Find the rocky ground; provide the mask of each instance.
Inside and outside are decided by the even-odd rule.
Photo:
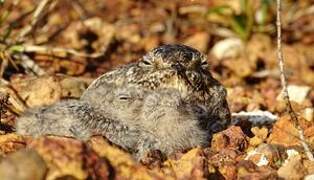
[[[40,1],[33,0],[0,1],[0,38],[1,80],[0,167],[0,177],[6,179],[188,179],[314,179],[314,162],[308,159],[300,143],[298,132],[286,111],[286,107],[280,94],[281,88],[276,58],[275,5],[270,1],[220,1],[216,0],[148,1],[123,0],[109,1],[94,0],[58,1],[50,1],[43,10],[34,27],[20,40],[21,32],[33,22],[34,10]],[[141,164],[134,161],[129,154],[111,144],[104,137],[93,137],[89,142],[82,142],[71,138],[53,137],[43,137],[36,139],[18,136],[14,132],[15,119],[27,108],[50,104],[65,98],[78,98],[91,81],[101,74],[120,65],[135,61],[150,49],[164,43],[183,43],[198,49],[208,55],[213,75],[226,86],[228,93],[228,102],[233,115],[233,124],[227,129],[214,135],[209,147],[202,148],[198,147],[184,152],[178,152],[166,160],[162,160],[153,154]],[[283,48],[289,85],[288,89],[293,107],[298,116],[298,120],[310,148],[314,150],[314,90],[314,2],[310,0],[298,1],[288,1],[283,2]],[[241,7],[240,2],[246,2]]]

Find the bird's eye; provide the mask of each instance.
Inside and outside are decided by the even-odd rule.
[[[119,100],[124,101],[126,101],[130,99],[130,96],[126,94],[119,94],[118,96]]]
[[[145,67],[150,66],[152,65],[152,63],[151,58],[148,56],[144,56],[142,60],[141,62],[140,60],[140,65],[143,66],[147,66]]]
[[[142,63],[147,66],[151,65],[151,62],[147,60],[143,60]]]

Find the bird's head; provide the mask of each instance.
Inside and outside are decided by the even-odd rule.
[[[134,69],[130,69],[130,77],[132,77],[131,81],[135,82],[140,83],[150,89],[163,88],[169,88],[169,87],[185,91],[187,87],[197,91],[202,90],[206,84],[205,80],[207,76],[210,76],[210,73],[208,69],[208,65],[206,56],[201,53],[197,50],[187,46],[175,44],[176,45],[164,45],[151,50],[147,54],[143,56]],[[168,86],[166,87],[160,87],[162,86]]]

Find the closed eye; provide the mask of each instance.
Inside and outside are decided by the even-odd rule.
[[[142,61],[143,64],[148,66],[152,64],[150,63],[152,62],[145,60]]]
[[[127,97],[121,97],[118,99],[123,100],[127,100],[129,98]]]
[[[140,60],[140,65],[145,66],[151,66],[152,64],[151,58],[147,56],[144,56],[142,60],[141,62]]]
[[[118,96],[119,100],[124,101],[126,101],[130,99],[130,98],[131,97],[126,94],[121,94]]]

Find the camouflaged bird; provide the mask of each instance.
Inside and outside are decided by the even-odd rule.
[[[163,45],[152,50],[142,57],[138,62],[126,65],[106,73],[95,80],[82,95],[81,99],[92,103],[97,103],[97,98],[102,95],[100,90],[108,83],[112,83],[118,86],[132,85],[140,89],[157,91],[161,89],[169,89],[169,88],[178,90],[180,94],[185,101],[198,107],[198,113],[203,114],[203,126],[211,133],[217,132],[225,128],[230,122],[230,113],[226,99],[226,90],[217,80],[213,78],[209,70],[206,56],[195,49],[184,45]]]
[[[178,151],[184,150],[198,146],[204,146],[208,145],[210,135],[202,126],[197,113],[195,113],[191,104],[184,102],[179,92],[173,89],[166,89],[156,92],[149,90],[139,90],[135,87],[129,86],[121,88],[114,87],[114,85],[106,84],[106,88],[102,89],[102,96],[99,96],[97,103],[95,104],[78,100],[73,100],[61,101],[55,104],[29,110],[21,117],[17,120],[17,133],[24,135],[38,136],[47,135],[54,135],[72,137],[87,140],[93,135],[101,135],[106,137],[112,142],[120,146],[133,154],[136,159],[141,160],[149,152],[153,150],[159,150],[166,156]]]
[[[62,101],[50,106],[31,109],[17,120],[17,132],[23,135],[29,135],[38,136],[47,134],[74,137],[86,140],[92,135],[102,135],[112,142],[133,153],[139,159],[149,150],[158,149],[167,154],[199,145],[205,145],[212,133],[223,129],[229,124],[230,114],[226,99],[226,91],[222,85],[212,77],[209,71],[206,57],[195,49],[182,45],[164,45],[149,52],[138,62],[118,68],[101,76],[92,83],[79,100]]]

